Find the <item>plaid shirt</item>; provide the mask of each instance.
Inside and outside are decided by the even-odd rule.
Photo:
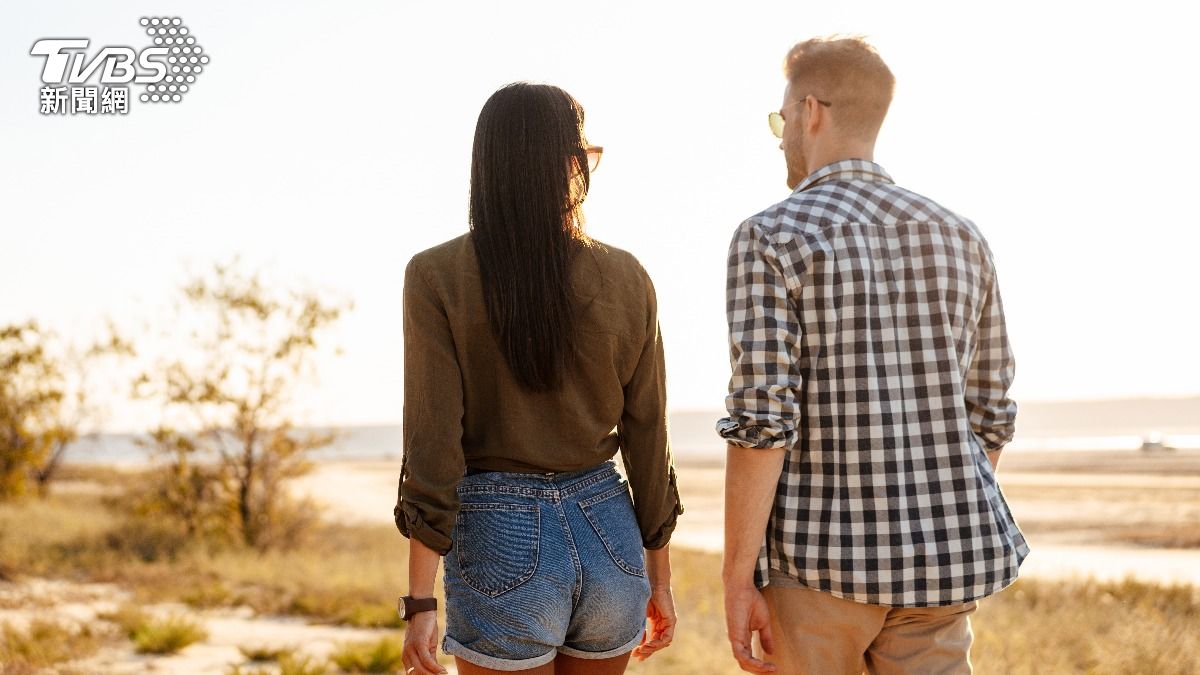
[[[732,372],[726,404],[728,415],[717,422],[717,432],[729,442],[743,447],[788,449],[754,582],[767,585],[769,567],[811,588],[862,603],[914,607],[963,603],[994,593],[1013,581],[1029,549],[1011,514],[984,451],[1002,448],[1012,437],[1017,405],[1006,395],[1015,371],[990,249],[976,225],[928,199],[897,186],[879,165],[858,158],[831,163],[808,176],[787,199],[746,220],[737,228],[729,248],[727,304]]]

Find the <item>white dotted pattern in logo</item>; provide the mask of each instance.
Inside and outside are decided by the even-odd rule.
[[[159,103],[180,102],[209,62],[209,56],[203,53],[203,49],[178,17],[142,17],[139,23],[152,38],[155,45],[169,48],[166,60],[167,75],[160,83],[146,85],[145,91],[138,98],[144,102]]]

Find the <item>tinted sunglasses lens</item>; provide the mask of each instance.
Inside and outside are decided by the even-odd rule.
[[[777,112],[771,112],[768,117],[769,125],[772,132],[775,137],[779,138],[783,138],[784,121],[781,115]]]
[[[594,172],[598,168],[602,155],[602,151],[598,149],[588,149],[587,156],[589,172]]]

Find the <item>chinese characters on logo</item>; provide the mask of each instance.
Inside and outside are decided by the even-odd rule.
[[[105,87],[99,88],[94,86],[78,87],[58,86],[60,87],[43,87],[40,91],[40,113],[44,115],[61,114],[124,114],[128,112],[128,87]]]

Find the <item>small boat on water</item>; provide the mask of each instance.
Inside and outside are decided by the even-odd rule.
[[[1166,443],[1162,434],[1158,432],[1152,432],[1144,437],[1141,447],[1141,451],[1146,452],[1169,452],[1175,449]]]

